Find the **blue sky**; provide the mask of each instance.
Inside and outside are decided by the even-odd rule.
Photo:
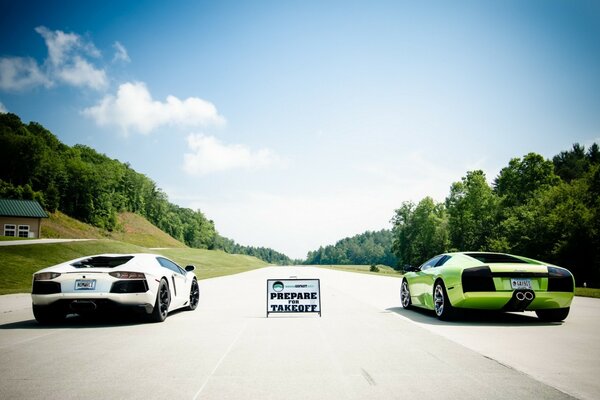
[[[532,151],[550,157],[578,142],[587,145],[600,140],[600,6],[592,1],[457,1],[453,2],[375,1],[197,1],[101,2],[95,1],[19,2],[0,0],[0,110],[17,113],[24,121],[39,121],[70,146],[79,142],[126,163],[153,179],[177,205],[203,210],[222,234],[243,244],[271,247],[300,259],[310,250],[365,231],[387,228],[395,210],[406,200],[418,201],[428,195],[443,201],[451,184],[472,169],[484,169],[490,182],[509,160]]]

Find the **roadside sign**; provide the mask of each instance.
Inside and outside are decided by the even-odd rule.
[[[320,286],[320,279],[269,279],[267,282],[267,317],[272,313],[318,313],[321,317]]]

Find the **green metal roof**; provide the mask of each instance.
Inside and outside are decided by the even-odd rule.
[[[48,218],[47,214],[38,202],[33,200],[0,199],[0,216],[26,217],[35,218]]]

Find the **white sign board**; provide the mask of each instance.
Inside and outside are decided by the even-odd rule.
[[[272,313],[319,313],[321,316],[320,289],[320,279],[269,279],[267,282],[267,317]]]

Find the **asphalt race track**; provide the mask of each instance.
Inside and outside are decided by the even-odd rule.
[[[533,314],[473,315],[452,323],[441,323],[428,313],[399,309],[399,279],[305,267],[272,267],[237,275],[200,281],[200,305],[195,312],[175,312],[162,324],[148,324],[129,319],[103,320],[71,317],[61,326],[41,327],[33,319],[28,295],[0,296],[0,398],[7,399],[425,399],[595,399],[600,397],[600,300],[576,298],[569,317],[564,324],[540,323]],[[266,316],[266,279],[291,277],[321,279],[322,317],[314,314]]]

